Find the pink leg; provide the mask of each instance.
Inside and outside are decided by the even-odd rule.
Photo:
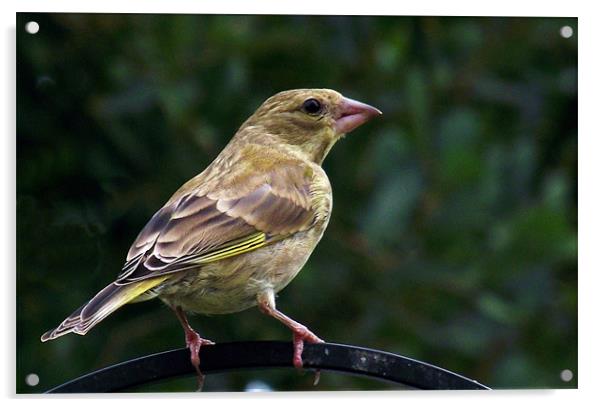
[[[259,309],[264,313],[277,319],[291,329],[293,333],[293,348],[294,352],[293,357],[293,365],[299,369],[303,367],[302,354],[305,341],[312,343],[323,343],[324,341],[318,337],[303,325],[295,321],[276,309],[273,300],[273,294],[271,294],[258,297],[258,303]]]
[[[178,306],[173,309],[184,330],[186,345],[189,349],[191,354],[191,362],[197,372],[199,391],[201,391],[204,380],[204,376],[200,370],[200,364],[199,353],[201,346],[208,345],[215,345],[212,341],[207,339],[201,338],[199,334],[189,325],[185,314],[181,307]]]

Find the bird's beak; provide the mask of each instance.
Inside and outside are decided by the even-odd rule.
[[[335,121],[335,130],[339,133],[348,133],[374,117],[382,114],[381,111],[371,106],[355,100],[343,97],[339,105],[339,114]]]

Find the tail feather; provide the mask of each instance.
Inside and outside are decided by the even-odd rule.
[[[89,301],[74,312],[61,323],[58,327],[43,334],[41,338],[42,342],[55,339],[61,336],[72,332],[80,335],[84,335],[93,327],[113,312],[125,304],[132,301],[152,288],[164,281],[167,277],[153,278],[155,279],[143,280],[137,283],[125,285],[110,284],[98,293]]]

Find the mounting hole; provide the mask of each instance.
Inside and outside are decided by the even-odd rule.
[[[563,26],[560,30],[560,35],[564,38],[568,38],[572,37],[573,33],[573,30],[571,26]]]
[[[38,375],[34,373],[30,373],[32,374],[28,374],[25,379],[26,384],[33,387],[38,385],[40,380]]]
[[[38,23],[34,21],[29,21],[31,22],[26,23],[25,28],[26,32],[27,32],[30,34],[34,34],[38,33],[39,29],[40,28]]]
[[[560,376],[561,380],[565,382],[570,382],[573,378],[573,373],[571,370],[567,369],[561,371]]]

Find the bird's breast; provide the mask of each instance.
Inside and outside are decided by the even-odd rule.
[[[314,212],[314,222],[317,229],[323,233],[330,219],[333,201],[332,196],[332,190],[331,185],[327,176],[323,169],[319,166],[315,166],[311,184],[310,185],[310,193],[312,205]]]

